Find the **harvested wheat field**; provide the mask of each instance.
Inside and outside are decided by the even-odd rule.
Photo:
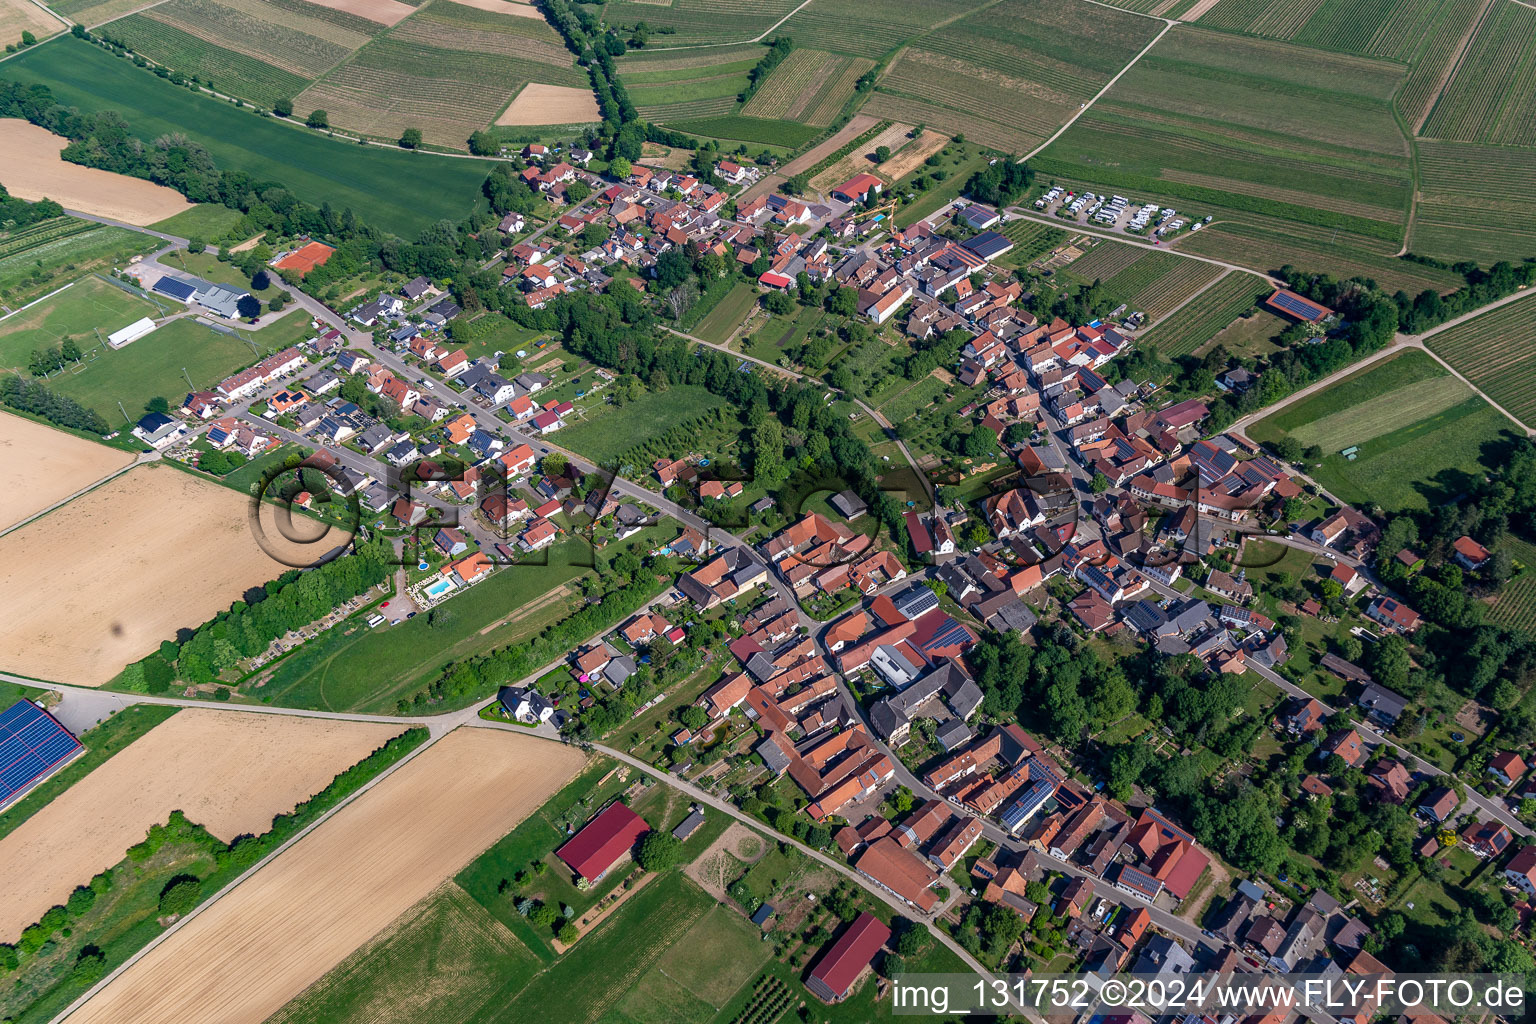
[[[594,95],[590,89],[531,83],[521,90],[507,109],[496,121],[496,125],[540,125],[581,123],[601,120]]]
[[[399,725],[187,708],[166,720],[90,773],[0,841],[0,861],[9,869],[0,876],[0,941],[15,941],[22,929],[54,904],[61,904],[79,882],[120,861],[128,847],[142,840],[148,828],[178,809],[222,840],[267,831],[273,818],[323,789],[334,777],[404,730]]]
[[[0,668],[42,679],[95,687],[108,681],[128,664],[145,656],[181,628],[199,625],[240,597],[245,590],[265,583],[291,568],[268,555],[258,543],[248,521],[249,499],[233,491],[166,466],[141,466],[0,538],[0,620],[7,624],[0,642]],[[269,507],[266,533],[293,565],[317,561],[303,545],[284,542],[271,523]],[[345,534],[314,547],[327,550],[345,542]]]
[[[506,833],[577,774],[585,758],[573,748],[502,730],[460,728],[420,754],[197,916],[108,985],[70,1018],[71,1024],[160,1024],[167,1021],[196,1021],[200,1024],[260,1024]]]
[[[453,2],[480,10],[512,16],[533,18],[542,20],[542,14],[527,0],[453,0]]]
[[[65,26],[59,19],[50,16],[39,6],[29,0],[0,0],[0,44],[16,43],[20,40],[22,31],[30,31],[39,40],[64,30]]]
[[[930,156],[943,148],[950,140],[947,135],[926,129],[924,135],[915,140],[911,140],[897,153],[876,168],[876,172],[889,181],[894,182],[915,170]]]
[[[18,118],[0,118],[0,151],[8,154],[0,173],[0,181],[12,195],[32,202],[47,197],[70,209],[138,225],[149,225],[189,209],[193,206],[177,191],[143,180],[66,162],[59,155],[69,140]]]
[[[22,417],[0,412],[0,477],[10,482],[0,493],[0,529],[4,529],[66,498],[77,491],[131,463],[134,457],[131,453],[97,444]]]
[[[416,8],[398,0],[308,0],[315,5],[350,14],[388,26],[393,26],[414,12]]]

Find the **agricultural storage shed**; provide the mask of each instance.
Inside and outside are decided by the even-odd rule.
[[[600,813],[570,840],[556,851],[556,856],[570,866],[577,876],[594,883],[603,877],[616,863],[629,854],[636,841],[650,830],[645,821],[622,802],[615,801]]]
[[[0,715],[0,809],[6,806],[36,784],[81,753],[84,748],[74,736],[50,714],[28,700],[20,700]]]
[[[806,986],[814,994],[826,1002],[835,1002],[845,998],[863,972],[872,962],[874,957],[891,935],[891,930],[868,912],[861,912],[852,924],[825,952],[807,979]]]

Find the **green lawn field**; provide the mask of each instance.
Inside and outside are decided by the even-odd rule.
[[[699,385],[672,386],[666,392],[650,392],[621,407],[604,407],[590,419],[562,430],[556,437],[557,444],[602,463],[609,461],[633,447],[644,444],[661,435],[681,421],[713,409],[725,407],[726,403]]]
[[[758,291],[750,284],[742,283],[737,285],[729,292],[700,320],[691,333],[704,340],[716,344],[724,344],[743,320],[756,301]]]
[[[214,331],[194,319],[178,319],[116,351],[100,345],[79,371],[68,370],[50,379],[50,387],[99,412],[112,425],[124,423],[123,409],[132,421],[142,415],[146,403],[153,397],[165,397],[172,405],[189,390],[184,370],[196,388],[206,387],[294,341],[291,324],[277,324],[269,331],[255,332],[236,338]],[[111,331],[132,322],[137,316],[111,326]],[[301,316],[295,323],[307,329],[307,322]],[[102,284],[103,288],[116,292],[115,288]],[[102,322],[103,334],[107,331],[107,322]]]
[[[674,871],[652,881],[550,967],[518,992],[504,989],[467,1019],[479,1024],[510,1024],[536,1020],[546,1024],[587,1024],[616,1010],[638,1024],[659,1024],[678,1020],[701,1023],[713,1015],[711,1006],[676,983],[668,986],[664,974],[657,979],[653,969],[672,945],[685,939],[706,916],[714,901],[681,873]],[[681,1005],[668,1007],[666,999],[674,995]],[[758,953],[766,960],[767,950],[760,943]]]
[[[597,758],[539,809],[463,869],[454,880],[497,919],[513,931],[538,958],[549,964],[555,957],[549,934],[538,930],[515,910],[515,900],[508,898],[504,887],[520,872],[539,862],[547,867],[528,887],[529,894],[548,903],[554,901],[571,905],[582,913],[623,879],[625,872],[616,871],[583,893],[571,881],[569,872],[551,854],[568,836],[566,828],[578,829],[598,810],[625,788],[627,782],[609,774],[615,763],[606,758]]]
[[[122,266],[131,256],[151,252],[163,244],[160,240],[137,231],[112,226],[92,225],[62,217],[65,226],[56,231],[31,230],[10,232],[0,235],[0,302],[12,309],[19,308],[89,272],[105,272],[115,266]]]
[[[0,321],[0,368],[25,371],[33,351],[59,345],[65,337],[73,338],[82,351],[98,347],[97,330],[104,336],[147,316],[157,317],[165,314],[156,304],[94,277],[85,277],[55,296]]]
[[[1256,440],[1270,443],[1288,434],[1325,449],[1325,460],[1311,475],[1337,498],[1355,504],[1377,503],[1388,511],[1430,507],[1462,493],[1475,477],[1498,463],[1505,444],[1513,439],[1512,426],[1503,415],[1448,376],[1426,353],[1410,351],[1358,373],[1252,426],[1249,433]],[[1359,447],[1355,459],[1346,459],[1339,451],[1352,446]],[[1448,379],[1457,384],[1455,389],[1442,382]]]
[[[204,203],[152,225],[154,230],[187,238],[199,237],[208,240],[220,238],[234,226],[243,216],[239,211],[218,204]]]
[[[134,134],[148,141],[167,133],[183,133],[204,145],[224,169],[243,170],[259,181],[281,182],[298,197],[317,206],[327,201],[338,211],[350,207],[359,218],[382,229],[409,237],[441,218],[460,219],[481,200],[479,190],[490,164],[484,161],[430,157],[376,147],[362,147],[329,139],[175,86],[95,46],[68,38],[24,52],[5,64],[4,77],[26,85],[47,85],[58,102],[88,111],[120,111]]]
[[[580,561],[592,559],[590,546],[578,539],[550,548],[549,566],[523,565],[504,568],[443,604],[449,620],[433,628],[424,614],[394,626],[370,630],[356,619],[307,644],[275,666],[266,682],[250,692],[276,705],[336,711],[392,712],[400,696],[409,694],[446,664],[515,640],[524,634],[517,619],[518,609],[588,570]],[[556,612],[565,609],[563,601],[547,607]]]

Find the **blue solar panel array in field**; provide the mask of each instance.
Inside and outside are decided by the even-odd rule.
[[[72,757],[82,747],[78,740],[50,715],[28,700],[22,700],[0,714],[0,807],[4,805],[38,779]]]

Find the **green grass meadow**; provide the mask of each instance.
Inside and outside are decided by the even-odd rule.
[[[701,1006],[685,999],[682,1014],[667,1017],[667,1003],[654,996],[677,991],[655,977],[655,965],[674,944],[685,940],[710,909],[714,901],[682,874],[674,871],[650,882],[552,966],[518,990],[503,989],[469,1019],[476,1024],[516,1024],[537,1019],[542,1024],[587,1024],[617,1011],[618,1019],[640,1024],[662,1024],[669,1020],[700,1020]]]
[[[1424,352],[1410,351],[1359,372],[1251,426],[1249,435],[1259,442],[1273,442],[1290,433],[1306,444],[1317,444],[1325,449],[1325,458],[1312,476],[1339,499],[1355,504],[1377,503],[1389,511],[1429,507],[1462,493],[1475,477],[1497,462],[1502,445],[1513,438],[1510,421],[1451,377]],[[1351,445],[1360,448],[1352,461],[1339,453]]]
[[[540,961],[509,931],[454,883],[446,883],[326,974],[322,979],[268,1020],[268,1024],[361,1024],[383,1020],[400,1022],[441,1020],[445,1006],[464,1010],[477,1005],[501,988],[526,986],[540,967]]]
[[[200,237],[206,240],[220,238],[233,227],[243,216],[239,211],[218,204],[202,203],[153,225],[152,229],[165,233],[187,238]]]
[[[99,412],[110,424],[119,425],[141,415],[149,398],[164,397],[173,403],[189,390],[187,376],[195,387],[206,387],[309,333],[307,319],[296,312],[266,329],[234,337],[217,332],[191,319],[177,319],[115,351],[104,344],[105,336],[142,318],[165,315],[157,305],[96,278],[86,278],[56,297],[0,322],[0,366],[25,370],[32,351],[56,345],[71,336],[86,355],[83,361],[48,378],[48,386]]]
[[[527,636],[530,620],[517,616],[518,609],[589,570],[591,547],[581,540],[571,540],[549,549],[549,565],[517,565],[503,568],[440,606],[449,610],[448,621],[433,627],[424,614],[396,625],[370,630],[358,617],[308,643],[256,679],[261,685],[250,688],[250,693],[276,705],[334,711],[394,712],[397,699],[414,691],[446,664]],[[541,627],[564,613],[564,601],[544,606],[533,618]]]
[[[742,322],[755,303],[757,296],[756,288],[752,284],[742,283],[731,289],[698,323],[692,330],[693,335],[714,344],[725,344],[735,330]]]
[[[557,439],[560,445],[601,463],[606,463],[635,446],[645,444],[668,431],[679,422],[715,408],[723,408],[727,403],[700,386],[679,385],[662,392],[650,392],[620,407],[604,407],[599,415],[561,430]]]
[[[439,158],[376,147],[363,147],[320,136],[173,85],[96,46],[67,38],[28,51],[5,63],[1,76],[24,84],[49,86],[57,102],[86,111],[114,110],[122,114],[134,134],[147,141],[168,133],[184,133],[206,147],[223,169],[247,171],[259,182],[280,182],[301,199],[318,206],[327,201],[338,211],[349,207],[365,222],[409,238],[441,218],[459,219],[477,203],[489,163],[477,160]]]
[[[113,226],[96,226],[45,239],[36,236],[24,245],[16,239],[17,231],[0,238],[0,300],[7,306],[16,309],[91,271],[103,272],[126,263],[131,256],[151,252],[163,244],[160,240],[140,232]]]

